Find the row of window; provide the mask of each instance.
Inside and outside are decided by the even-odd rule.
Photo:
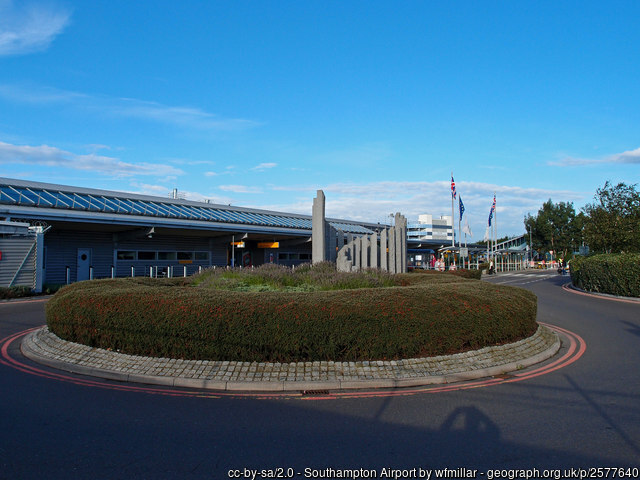
[[[209,252],[203,251],[198,251],[194,252],[190,251],[144,251],[118,250],[116,255],[117,260],[142,261],[182,261],[209,261]]]
[[[311,261],[312,257],[311,253],[286,253],[280,252],[278,255],[278,259],[281,260],[296,260]]]

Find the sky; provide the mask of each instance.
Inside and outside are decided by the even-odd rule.
[[[499,237],[524,234],[523,218],[529,213],[535,215],[545,201],[572,202],[578,212],[606,182],[636,184],[640,179],[640,1],[358,1],[260,1],[0,0],[0,177],[138,193],[167,197],[175,187],[186,199],[309,214],[318,188],[325,192],[327,217],[386,223],[396,211],[415,223],[419,214],[450,215],[452,173],[475,240],[483,239],[494,193]]]

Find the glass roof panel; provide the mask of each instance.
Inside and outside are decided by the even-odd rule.
[[[119,206],[117,202],[110,198],[103,196],[99,198],[104,202],[105,208],[110,210],[114,212],[118,212],[119,210]]]
[[[74,204],[73,198],[69,196],[63,192],[57,192],[58,203],[63,206],[65,206],[68,208],[72,208]]]
[[[83,195],[76,194],[75,193],[73,198],[74,200],[74,208],[83,209],[88,209],[89,207],[89,199],[84,197]]]
[[[56,201],[56,197],[47,191],[45,190],[33,190],[29,189],[38,195],[40,200],[39,201],[39,205],[48,206],[55,206]]]
[[[89,195],[88,197],[90,204],[90,210],[103,212],[108,210],[112,210],[111,208],[106,206],[104,200],[97,198],[93,196]]]
[[[16,189],[19,191],[20,195],[19,199],[21,204],[32,205],[37,205],[39,199],[37,195],[27,189],[25,189],[19,188],[21,189]]]
[[[119,203],[119,210],[121,210],[126,213],[135,213],[133,206],[128,200],[124,199],[118,199]]]
[[[163,204],[153,202],[149,202],[155,209],[158,213],[159,216],[170,216],[172,215],[169,209]]]
[[[8,187],[2,186],[4,187],[0,187],[0,201],[1,201],[5,203],[17,203],[18,195]]]

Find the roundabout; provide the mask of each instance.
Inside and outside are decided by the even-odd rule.
[[[499,275],[486,281],[523,285],[538,296],[538,323],[547,326],[562,342],[557,354],[538,364],[508,372],[456,382],[392,388],[324,389],[311,387],[285,391],[208,390],[202,388],[134,383],[67,372],[34,362],[21,353],[21,342],[44,325],[44,301],[8,302],[0,304],[0,379],[3,383],[0,458],[6,476],[17,478],[68,478],[71,472],[78,478],[224,478],[229,469],[289,466],[301,472],[308,468],[356,468],[464,466],[481,469],[530,467],[545,468],[604,465],[634,466],[640,453],[640,415],[637,377],[639,324],[637,305],[572,294],[562,289],[563,279],[534,272],[517,275]]]
[[[84,386],[186,397],[193,396],[211,398],[280,398],[331,399],[383,396],[411,395],[469,389],[522,381],[555,371],[578,360],[586,351],[586,344],[580,336],[565,329],[547,324],[540,327],[534,336],[514,344],[428,359],[413,359],[401,362],[376,362],[382,365],[354,365],[353,374],[342,375],[347,379],[330,381],[316,379],[321,373],[314,373],[313,364],[308,364],[298,380],[278,381],[256,379],[231,381],[208,381],[192,373],[207,371],[203,362],[191,362],[192,375],[188,377],[176,375],[170,359],[152,359],[102,351],[60,340],[43,327],[22,331],[0,341],[1,363],[26,373]],[[28,358],[38,363],[67,372],[116,381],[125,382],[121,385],[49,371],[26,363],[11,355],[21,343],[20,350]],[[151,375],[131,374],[126,371],[137,371],[141,366],[162,371],[165,375]],[[242,371],[242,364],[227,366],[225,371]],[[440,374],[429,375],[425,366]],[[556,356],[561,347],[561,339],[566,348]],[[338,369],[343,373],[346,366],[341,364]],[[247,374],[253,367],[245,364]],[[407,363],[402,370],[397,363]],[[105,361],[110,362],[111,369],[106,368]],[[75,351],[75,357],[68,355],[69,351]],[[188,368],[182,365],[181,372]]]

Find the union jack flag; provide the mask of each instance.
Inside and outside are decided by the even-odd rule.
[[[496,197],[494,193],[494,195],[493,204],[492,204],[488,220],[488,225],[491,226],[492,219],[496,208]]]
[[[456,193],[455,182],[452,174],[451,181],[451,188],[452,196],[455,200],[456,196]]]

